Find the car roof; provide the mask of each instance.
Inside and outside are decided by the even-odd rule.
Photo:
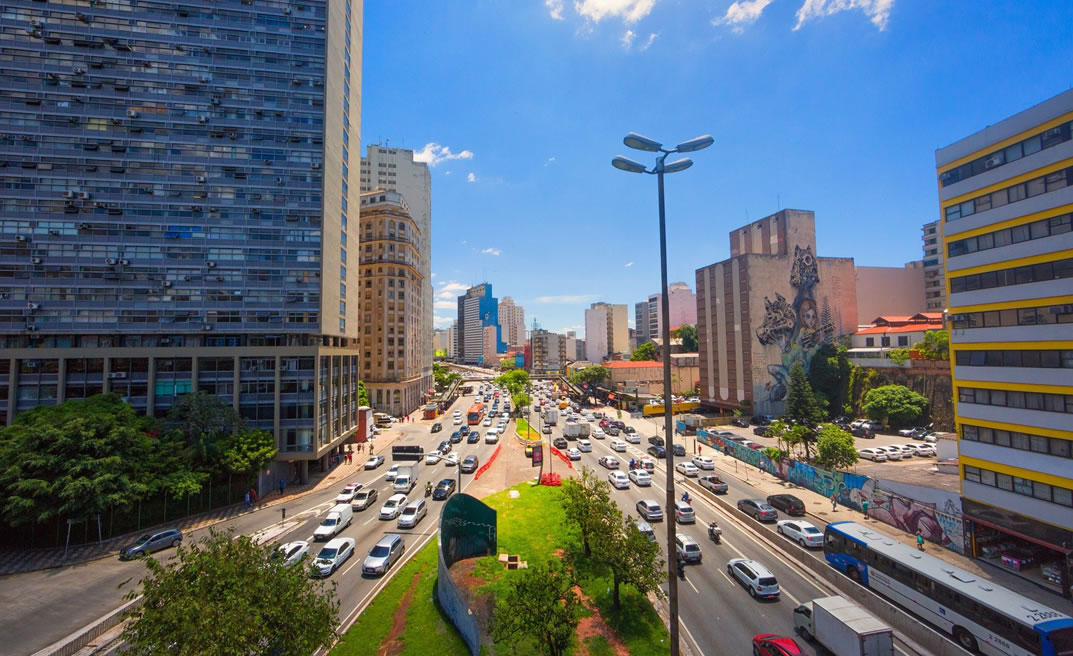
[[[401,536],[397,534],[389,534],[384,535],[376,544],[375,546],[381,546],[390,547],[395,541],[401,540]]]
[[[353,538],[345,537],[339,537],[331,540],[325,544],[324,548],[333,548],[338,549],[344,546],[348,543],[352,545],[356,542]]]
[[[408,504],[405,508],[416,508],[425,503],[423,499],[416,499]]]
[[[394,501],[398,502],[406,500],[406,495],[398,493],[389,497],[388,501]]]

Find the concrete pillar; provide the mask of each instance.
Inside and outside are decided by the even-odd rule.
[[[301,460],[299,468],[299,482],[302,484],[306,484],[309,479],[309,460]]]

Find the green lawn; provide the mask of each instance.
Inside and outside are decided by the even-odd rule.
[[[524,419],[518,418],[516,421],[516,429],[518,434],[525,439],[534,440],[541,439],[540,433],[535,429]]]

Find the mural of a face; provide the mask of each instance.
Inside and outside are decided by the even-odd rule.
[[[818,327],[819,319],[816,304],[812,299],[805,299],[801,304],[799,311],[799,316],[802,327],[810,330],[814,330]]]

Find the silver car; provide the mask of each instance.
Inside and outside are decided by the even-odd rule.
[[[805,548],[819,548],[823,546],[824,537],[822,532],[809,522],[801,520],[791,520],[779,520],[776,525],[777,532],[798,543]]]
[[[376,543],[370,551],[362,566],[362,574],[368,576],[383,575],[400,559],[405,550],[405,544],[401,535],[395,534],[387,534]]]
[[[398,528],[414,528],[419,521],[424,518],[427,513],[427,507],[424,499],[418,499],[406,506],[399,517],[397,523]]]
[[[728,561],[727,570],[729,574],[749,591],[750,595],[756,598],[778,598],[780,594],[779,586],[776,578],[766,567],[757,561],[741,558],[736,558]]]
[[[143,555],[158,551],[168,547],[177,547],[182,542],[183,534],[179,529],[168,529],[157,533],[144,535],[129,547],[122,549],[119,554],[121,560],[128,560]]]

